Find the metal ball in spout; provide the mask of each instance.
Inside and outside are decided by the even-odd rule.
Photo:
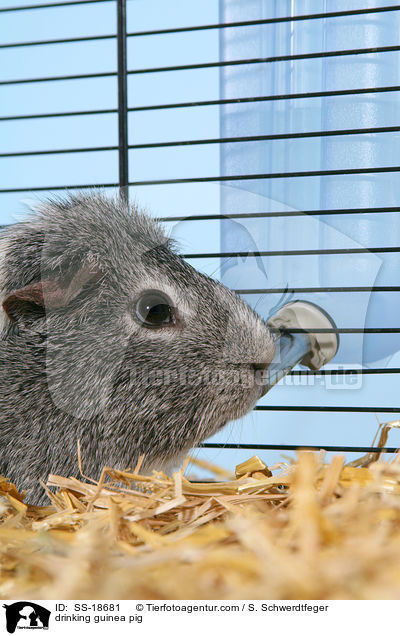
[[[263,396],[299,363],[314,371],[318,370],[332,359],[338,351],[339,345],[339,338],[336,325],[330,316],[321,307],[306,301],[294,301],[283,306],[267,323],[274,336],[275,342],[275,355],[266,372]]]

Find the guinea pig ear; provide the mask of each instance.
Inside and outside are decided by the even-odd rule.
[[[63,284],[60,280],[45,280],[33,283],[22,288],[11,291],[3,301],[2,306],[7,315],[12,321],[16,322],[21,318],[25,316],[37,317],[43,316],[45,312],[45,308],[51,309],[55,309],[63,307],[67,305],[81,293],[86,284],[91,282],[95,282],[101,278],[103,271],[97,266],[85,262],[81,267],[74,275],[67,285]]]
[[[3,301],[2,306],[8,317],[14,322],[18,322],[24,316],[44,315],[44,304],[43,285],[41,282],[37,282],[22,288],[11,291]]]

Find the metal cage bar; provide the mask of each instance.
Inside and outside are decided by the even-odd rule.
[[[128,158],[128,121],[127,117],[128,99],[127,76],[127,61],[126,0],[117,0],[117,41],[118,63],[118,132],[119,146],[118,150],[119,154],[119,183],[120,195],[124,200],[128,201],[129,197],[129,191],[128,187],[129,181]]]

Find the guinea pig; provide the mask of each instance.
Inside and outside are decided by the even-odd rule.
[[[192,447],[209,437],[227,423],[248,413],[265,391],[264,377],[275,351],[274,339],[265,322],[234,292],[195,269],[182,258],[157,221],[122,199],[91,193],[44,201],[23,220],[0,231],[0,292],[2,304],[0,334],[0,472],[21,488],[28,489],[30,503],[43,503],[47,497],[39,482],[51,472],[78,477],[77,444],[80,440],[85,473],[96,479],[104,465],[122,469],[132,468],[144,453],[143,470],[168,469],[178,465]]]

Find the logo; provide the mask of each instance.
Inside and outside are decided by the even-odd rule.
[[[49,620],[51,612],[47,609],[35,603],[28,601],[19,601],[9,605],[5,604],[3,606],[6,611],[6,628],[9,633],[14,633],[16,629],[48,629]]]

